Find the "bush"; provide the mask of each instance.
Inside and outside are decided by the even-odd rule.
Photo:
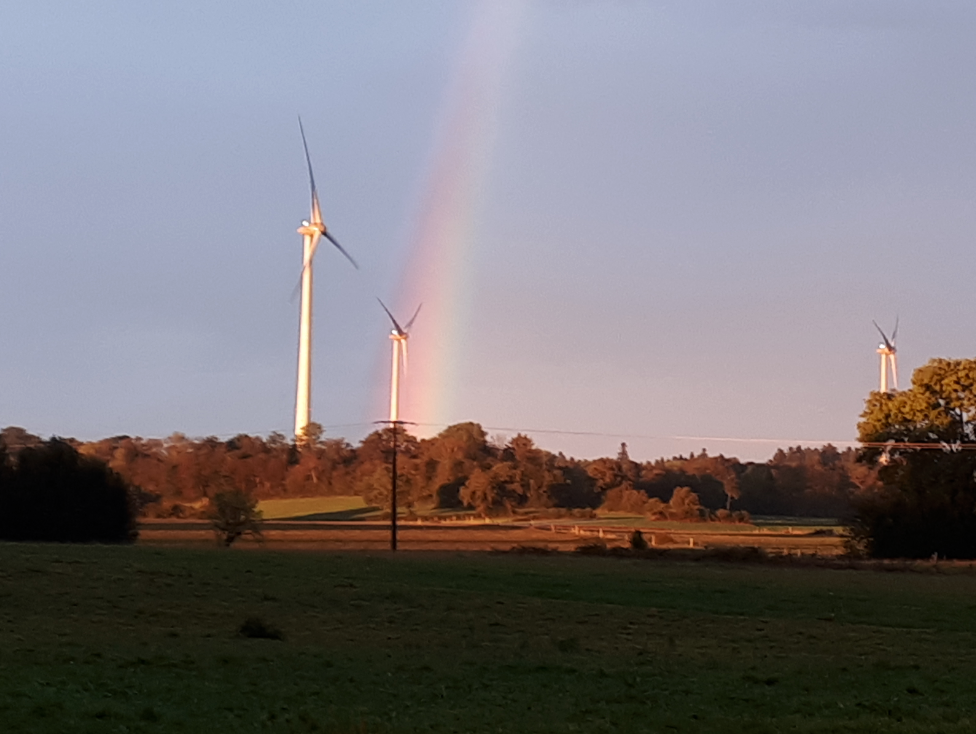
[[[251,639],[258,639],[283,640],[284,636],[283,632],[278,628],[256,617],[247,617],[238,629],[238,636]]]
[[[635,529],[630,537],[630,547],[635,550],[645,550],[648,548],[648,544],[642,533],[639,529]]]
[[[976,558],[976,504],[971,497],[961,492],[955,497],[944,499],[934,490],[912,494],[889,489],[872,496],[861,498],[855,503],[855,515],[851,522],[847,545],[848,551],[855,555],[862,553],[874,558],[930,558],[934,553],[943,558],[968,559]]]
[[[261,539],[262,512],[257,509],[257,499],[238,489],[217,493],[212,500],[212,509],[208,516],[217,538],[225,547],[229,547],[239,538],[246,534]]]
[[[102,461],[81,455],[67,442],[53,438],[39,445],[20,449],[15,459],[10,459],[4,451],[0,451],[0,539],[18,541],[132,543],[137,536],[136,505],[131,487]]]

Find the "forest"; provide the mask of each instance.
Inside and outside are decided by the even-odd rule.
[[[419,512],[472,510],[490,517],[532,512],[551,516],[619,511],[659,519],[742,522],[751,514],[845,518],[855,503],[878,490],[877,468],[858,462],[854,449],[792,447],[778,450],[768,462],[743,462],[731,457],[702,453],[643,462],[632,461],[624,443],[615,457],[578,459],[540,449],[529,436],[490,437],[477,422],[453,424],[431,438],[417,438],[397,428],[397,500],[408,515]],[[373,506],[389,505],[394,430],[388,427],[369,434],[356,446],[341,438],[326,438],[314,423],[305,440],[297,443],[276,432],[264,437],[241,434],[225,441],[212,436],[195,440],[178,433],[164,439],[118,436],[90,442],[65,439],[81,456],[101,460],[133,487],[140,515],[153,517],[186,517],[204,514],[210,499],[225,491],[240,490],[258,499],[356,494]],[[0,440],[10,454],[45,443],[19,426],[0,430]]]

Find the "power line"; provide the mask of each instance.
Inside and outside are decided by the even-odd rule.
[[[602,437],[620,439],[663,440],[774,444],[783,445],[824,445],[829,444],[836,445],[853,446],[862,445],[857,440],[833,440],[782,438],[748,438],[708,436],[670,435],[656,435],[625,433],[617,433],[590,431],[582,431],[502,426],[482,426],[485,430],[492,431],[519,432],[558,435]],[[427,427],[447,427],[448,424],[428,424],[420,423],[416,425]]]
[[[953,452],[967,450],[976,450],[976,443],[915,442],[901,442],[891,441],[889,442],[865,442],[858,444],[865,448],[878,448],[890,450],[901,449],[941,450],[948,452]]]

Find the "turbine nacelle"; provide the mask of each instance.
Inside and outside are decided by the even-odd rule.
[[[376,298],[392,323],[392,328],[389,337],[393,343],[390,406],[390,419],[391,423],[399,420],[399,399],[400,371],[401,366],[406,373],[408,358],[408,345],[409,331],[419,312],[422,305],[417,307],[413,317],[402,327],[380,298]]]
[[[297,229],[297,233],[307,236],[314,236],[316,235],[321,236],[326,234],[326,228],[324,224],[320,223],[313,223],[303,220],[302,226]]]
[[[399,339],[404,340],[409,337],[409,331],[417,317],[423,304],[421,303],[411,318],[402,328],[391,312],[380,299],[376,298],[392,322],[393,327],[390,334],[390,339]]]

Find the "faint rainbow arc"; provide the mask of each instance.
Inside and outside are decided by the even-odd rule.
[[[463,386],[463,358],[471,342],[465,328],[471,306],[472,261],[477,242],[478,216],[487,192],[491,157],[499,122],[499,111],[506,73],[513,56],[525,8],[525,0],[482,0],[475,8],[438,121],[437,130],[409,240],[407,258],[396,301],[401,310],[411,310],[424,303],[422,314],[411,335],[410,362],[401,399],[401,418],[421,424],[440,425],[465,418],[457,414],[458,395]]]

